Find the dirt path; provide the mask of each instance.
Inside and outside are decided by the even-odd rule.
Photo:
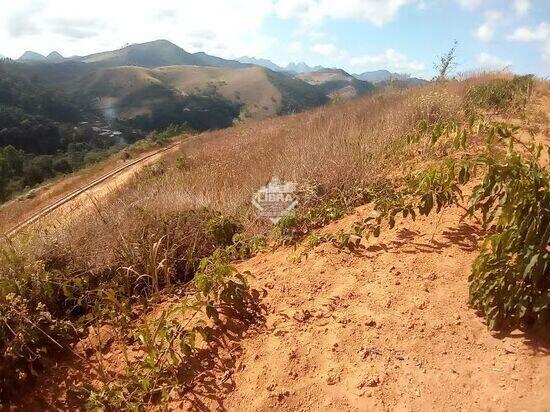
[[[507,338],[492,336],[475,312],[467,306],[468,284],[467,279],[475,253],[480,230],[474,225],[459,221],[459,210],[448,210],[437,226],[437,218],[399,223],[394,231],[387,231],[357,255],[341,251],[330,244],[319,245],[300,263],[291,262],[292,250],[283,250],[261,255],[239,265],[239,269],[251,271],[255,275],[252,285],[265,291],[266,295],[262,302],[267,310],[265,325],[251,332],[242,340],[228,336],[225,349],[218,354],[206,377],[196,385],[183,402],[172,406],[179,409],[243,411],[379,410],[545,410],[550,406],[550,352],[548,343],[532,341],[518,331]],[[333,231],[349,227],[356,217],[351,216],[326,228]]]
[[[73,218],[75,211],[83,205],[89,203],[90,198],[98,199],[104,194],[108,193],[128,180],[136,171],[141,170],[144,166],[156,162],[166,154],[172,151],[177,150],[182,142],[178,142],[144,155],[125,164],[121,165],[86,184],[68,193],[59,199],[32,214],[24,220],[13,225],[4,235],[10,238],[22,230],[50,214],[56,212],[56,216],[65,216],[69,213]],[[86,197],[82,197],[85,193]]]

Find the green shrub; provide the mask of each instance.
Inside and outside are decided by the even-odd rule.
[[[462,197],[461,188],[477,177],[482,182],[475,186],[467,208],[467,216],[480,215],[487,234],[469,277],[470,285],[469,304],[483,314],[489,328],[504,331],[520,328],[550,332],[550,174],[541,157],[543,150],[550,154],[550,148],[541,144],[527,144],[516,137],[519,127],[500,122],[488,122],[473,119],[466,125],[452,121],[440,122],[428,127],[427,122],[405,137],[411,145],[424,141],[428,146],[442,145],[452,151],[448,157],[405,179],[403,187],[392,196],[377,196],[374,202],[378,217],[369,217],[356,225],[354,236],[379,236],[383,220],[393,229],[399,215],[414,219],[418,215],[427,216],[433,212],[438,213],[444,208],[458,204]],[[484,146],[465,155],[463,151],[470,149],[468,136],[474,135],[485,140]]]
[[[525,76],[515,76],[511,79],[494,79],[471,88],[467,93],[465,101],[467,110],[471,111],[475,111],[476,109],[491,110],[498,112],[508,111],[509,112],[517,112],[524,109],[531,94],[533,87],[533,75],[527,75]]]
[[[100,382],[90,387],[81,389],[87,408],[91,410],[132,410],[155,409],[166,410],[173,393],[183,395],[188,388],[193,377],[193,363],[189,360],[197,351],[200,342],[208,342],[214,339],[212,333],[222,321],[220,313],[231,313],[242,320],[253,321],[256,315],[256,307],[254,295],[248,286],[246,277],[250,275],[249,271],[240,273],[231,265],[229,256],[224,249],[217,249],[209,256],[201,259],[194,280],[189,286],[189,290],[193,291],[179,302],[164,309],[156,319],[144,318],[135,332],[144,355],[136,358],[125,356],[126,370],[122,375],[118,371],[116,376],[101,376]],[[200,313],[204,315],[203,319],[193,319]]]
[[[230,218],[220,215],[207,220],[206,225],[205,232],[208,239],[212,241],[217,246],[227,246],[232,244],[233,236],[241,231],[240,224],[233,222]]]
[[[318,228],[327,224],[344,216],[346,209],[345,205],[338,199],[330,200],[319,205],[309,209],[303,213],[303,219],[309,230],[310,229]]]
[[[46,270],[44,263],[37,261],[32,264],[8,244],[0,249],[0,400],[5,399],[12,394],[15,385],[25,382],[39,371],[46,363],[51,351],[59,348],[60,344],[75,335],[75,330],[68,321],[60,319],[59,315],[65,310],[59,303],[67,298],[72,280],[64,282],[55,272]]]
[[[474,263],[470,281],[470,304],[484,313],[490,328],[506,330],[518,327],[545,329],[549,332],[550,322],[550,174],[538,164],[536,160],[527,160],[515,152],[501,162],[490,162],[482,183],[474,189],[471,212],[478,210],[482,212],[485,225],[492,228],[493,233],[486,238],[482,245],[480,254]]]
[[[301,219],[297,216],[296,212],[292,211],[292,212],[283,214],[277,222],[275,226],[275,233],[277,238],[284,242],[289,241],[296,240],[302,233],[300,229]]]

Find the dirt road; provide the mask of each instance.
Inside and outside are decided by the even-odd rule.
[[[101,191],[109,191],[109,189],[121,184],[137,170],[148,164],[153,163],[161,158],[166,153],[177,149],[182,142],[177,142],[157,150],[130,161],[100,176],[89,183],[70,192],[51,204],[41,209],[24,220],[16,224],[7,231],[4,235],[9,238],[13,236],[25,228],[64,206],[83,194],[96,195]]]

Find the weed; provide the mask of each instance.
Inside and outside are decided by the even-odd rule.
[[[128,410],[141,409],[146,405],[164,405],[173,396],[182,395],[186,388],[183,373],[189,365],[187,360],[200,348],[200,342],[208,342],[213,326],[208,325],[207,318],[214,326],[220,322],[220,308],[229,308],[244,316],[253,316],[253,297],[247,285],[246,278],[250,273],[240,273],[229,263],[229,255],[226,250],[218,249],[211,256],[202,259],[189,292],[193,292],[182,302],[162,311],[154,320],[145,319],[136,331],[137,339],[144,354],[139,360],[131,360],[126,356],[126,372],[123,378],[113,379],[106,375],[99,386],[91,386],[80,392],[87,397],[86,406],[91,409],[105,409]]]
[[[525,76],[515,76],[511,79],[506,79],[498,78],[472,87],[467,93],[465,100],[467,111],[483,110],[491,110],[498,113],[503,112],[510,112],[515,113],[523,111],[532,93],[533,87],[533,75],[527,75]]]
[[[217,246],[227,246],[232,244],[233,238],[238,232],[242,230],[240,225],[224,215],[220,215],[211,218],[206,223],[206,227],[205,229],[207,238],[213,242]]]
[[[509,330],[517,327],[538,328],[547,332],[550,316],[550,174],[541,164],[540,157],[545,146],[534,143],[527,145],[514,136],[520,128],[501,122],[472,122],[465,126],[453,122],[444,124],[437,122],[431,130],[424,124],[407,138],[410,143],[417,143],[422,139],[428,139],[429,145],[436,145],[440,139],[451,140],[455,149],[465,149],[467,142],[466,136],[475,132],[485,136],[485,146],[481,152],[456,160],[449,157],[406,179],[407,186],[393,196],[377,198],[374,204],[379,216],[368,218],[356,226],[356,233],[379,236],[383,220],[393,229],[398,214],[415,219],[416,213],[427,216],[433,211],[439,213],[443,208],[458,204],[462,197],[460,186],[466,184],[477,174],[481,174],[482,182],[474,187],[467,211],[469,217],[481,212],[484,226],[491,230],[481,246],[480,254],[474,263],[470,278],[470,304],[484,313],[489,329]],[[503,156],[497,149],[507,146],[507,154]],[[350,237],[339,234],[346,241]]]

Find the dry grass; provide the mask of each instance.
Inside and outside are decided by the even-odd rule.
[[[204,226],[186,227],[190,234],[178,233],[179,218],[185,220],[187,212],[204,208],[239,221],[249,232],[256,233],[267,228],[268,224],[257,218],[250,201],[253,194],[274,176],[297,183],[302,192],[301,204],[310,206],[312,196],[317,204],[346,188],[369,187],[419,163],[419,158],[412,158],[409,164],[402,164],[404,147],[402,137],[424,119],[434,122],[441,118],[463,117],[463,98],[471,87],[498,77],[495,73],[473,75],[463,80],[403,90],[391,90],[352,101],[330,105],[301,114],[265,120],[252,124],[243,124],[224,130],[204,133],[186,141],[179,152],[168,154],[156,167],[148,167],[121,187],[96,202],[88,199],[71,219],[54,227],[46,222],[37,228],[24,248],[40,259],[60,260],[58,254],[62,251],[64,262],[70,262],[71,270],[90,270],[98,272],[124,264],[120,250],[133,243],[141,244],[156,240],[167,233],[184,243],[189,243],[188,238],[204,238]],[[537,89],[544,92],[549,87],[541,82]]]
[[[250,201],[256,190],[275,176],[297,183],[301,191],[301,207],[319,205],[343,190],[375,186],[391,177],[419,167],[426,158],[420,158],[404,144],[403,137],[423,119],[435,122],[441,119],[464,118],[464,97],[472,85],[481,83],[487,78],[481,75],[460,81],[429,85],[407,90],[392,90],[344,103],[333,104],[305,113],[236,126],[229,129],[201,134],[185,141],[178,153],[170,153],[157,164],[146,168],[119,188],[94,201],[90,198],[72,217],[55,226],[45,222],[21,235],[14,242],[15,253],[22,262],[20,267],[29,269],[28,282],[23,285],[28,291],[28,308],[43,299],[41,277],[55,286],[56,299],[51,305],[64,318],[69,318],[68,313],[91,311],[102,291],[113,290],[122,297],[146,296],[151,291],[140,281],[150,270],[151,249],[159,242],[164,284],[189,279],[197,259],[210,254],[216,246],[205,234],[206,223],[219,212],[237,222],[249,233],[266,232],[271,225],[257,218]],[[77,296],[73,300],[63,297],[67,283]],[[17,281],[17,272],[10,271],[10,281]],[[67,301],[79,310],[67,309]]]
[[[130,160],[155,151],[175,140],[171,139],[161,142],[153,142],[148,139],[143,139],[120,151],[111,155],[106,159],[65,176],[60,176],[45,182],[31,191],[1,205],[0,206],[0,234],[3,234],[20,222],[24,221],[43,208],[56,202],[75,190],[79,189],[118,167],[123,166],[128,159],[121,155],[122,151],[131,155]]]
[[[98,97],[98,109],[115,108],[117,103],[132,95],[136,95],[152,85],[163,85],[184,94],[188,94],[215,87],[217,91],[226,98],[234,102],[244,104],[248,115],[247,120],[251,119],[255,120],[267,118],[276,114],[282,100],[281,92],[272,83],[267,76],[266,69],[258,67],[234,68],[204,67],[180,65],[163,67],[152,69],[142,67],[124,66],[104,69],[72,85],[72,87]],[[140,114],[145,114],[150,112],[151,103],[158,103],[158,97],[151,99],[146,98],[134,99],[131,105],[117,114],[124,118],[130,118]]]
[[[396,170],[397,157],[402,150],[401,137],[421,119],[427,117],[433,120],[451,115],[459,111],[464,85],[458,84],[434,85],[416,89],[389,92],[347,103],[332,105],[306,113],[264,121],[200,135],[184,144],[181,151],[164,159],[156,170],[148,168],[123,187],[91,207],[87,207],[82,216],[66,226],[55,228],[43,227],[36,239],[41,256],[54,243],[67,252],[97,269],[113,264],[114,254],[122,238],[137,240],[145,217],[154,217],[151,221],[162,221],[168,216],[175,216],[185,211],[206,208],[232,217],[252,231],[264,224],[256,219],[250,200],[256,190],[275,176],[295,182],[302,188],[322,198],[332,196],[336,190],[372,185]]]

